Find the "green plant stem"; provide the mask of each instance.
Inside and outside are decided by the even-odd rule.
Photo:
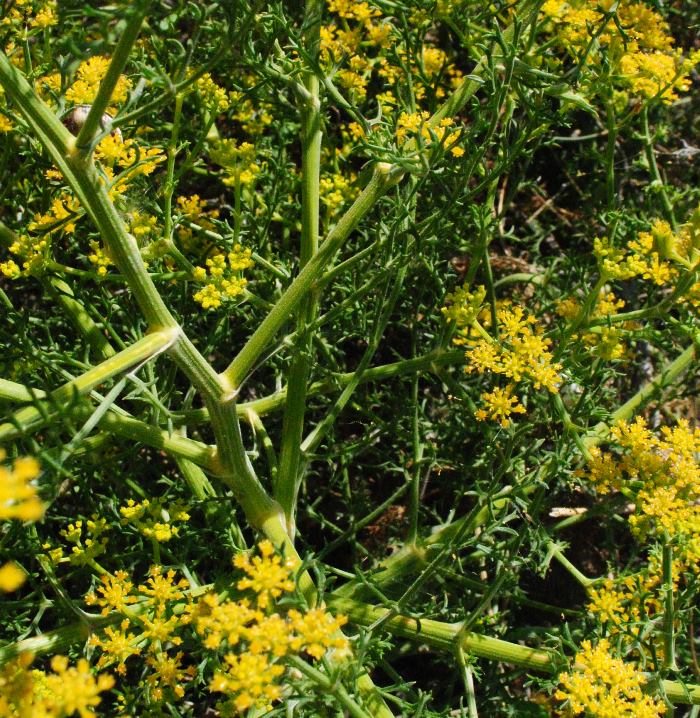
[[[469,718],[478,718],[478,713],[476,699],[473,671],[470,665],[467,664],[464,651],[461,645],[457,644],[455,651],[458,665],[461,673],[468,704],[468,714]]]
[[[429,619],[417,619],[395,614],[389,609],[366,604],[350,599],[333,598],[328,602],[331,608],[348,616],[351,621],[362,626],[371,626],[381,620],[383,628],[391,634],[426,644],[437,650],[453,655],[457,645],[465,652],[481,658],[512,664],[540,672],[554,674],[565,668],[556,653],[541,649],[536,649],[469,631],[462,631],[462,623],[447,623]],[[700,686],[683,684],[675,681],[666,680],[661,682],[665,695],[675,704],[700,704]]]
[[[234,391],[238,390],[276,334],[308,294],[313,290],[325,267],[359,223],[380,197],[401,178],[401,173],[397,173],[393,166],[385,163],[378,163],[369,182],[350,208],[341,218],[321,244],[318,251],[309,261],[287,288],[277,302],[222,375],[232,387]]]
[[[16,411],[8,421],[0,425],[0,441],[8,441],[36,430],[47,423],[60,409],[61,405],[67,404],[77,396],[83,396],[99,385],[164,351],[174,340],[176,333],[171,329],[165,329],[150,334],[123,351],[110,358],[49,394],[48,400],[40,406],[27,407]]]
[[[597,579],[587,577],[573,564],[565,556],[560,546],[553,541],[549,541],[547,555],[556,559],[559,564],[585,589],[589,588],[597,582]]]
[[[80,159],[88,161],[94,148],[93,141],[101,126],[102,119],[108,107],[116,85],[128,61],[130,53],[139,33],[148,8],[149,2],[141,0],[136,6],[116,47],[106,74],[102,80],[96,97],[92,104],[87,117],[75,141],[75,146]]]
[[[373,718],[373,714],[369,714],[356,703],[338,680],[332,680],[327,676],[310,665],[300,657],[293,655],[287,658],[287,662],[293,666],[308,678],[309,678],[320,688],[325,692],[334,696],[352,718]]]
[[[675,232],[678,228],[677,223],[671,202],[667,192],[656,161],[653,138],[650,131],[648,111],[648,106],[646,103],[641,111],[642,128],[644,144],[644,148],[648,166],[652,181],[651,186],[659,193],[666,218]]]
[[[174,177],[175,164],[178,148],[178,143],[184,96],[180,94],[176,96],[173,122],[170,139],[167,150],[167,162],[166,177],[163,187],[164,209],[164,221],[163,238],[170,249],[175,250],[172,238],[172,199],[176,185]]]
[[[663,624],[664,646],[664,668],[669,671],[677,671],[675,641],[675,626],[673,564],[673,551],[669,537],[666,534],[662,552],[663,587],[664,597],[664,611]]]
[[[219,466],[215,448],[175,433],[171,434],[142,421],[125,416],[119,416],[112,412],[108,412],[100,422],[100,426],[114,435],[134,441],[140,442],[161,450],[177,458],[187,460],[212,472],[216,471]]]
[[[696,360],[698,353],[697,336],[696,342],[683,351],[678,357],[665,367],[659,375],[645,385],[631,398],[610,415],[609,421],[600,422],[584,437],[583,442],[588,449],[599,444],[606,439],[610,432],[610,428],[620,421],[626,421],[630,419],[638,408],[649,400],[652,396],[672,383]]]
[[[301,441],[303,433],[307,391],[311,367],[312,332],[309,327],[316,317],[318,289],[311,289],[302,299],[296,314],[298,336],[288,376],[288,386],[282,432],[279,467],[274,493],[284,512],[289,534],[293,539],[295,533],[295,511],[303,470],[301,466]],[[301,99],[302,189],[302,222],[299,267],[301,272],[318,252],[319,234],[319,195],[322,134],[321,125],[321,103],[319,93],[319,80],[310,67],[303,74],[303,84],[306,91]],[[320,27],[323,4],[318,0],[306,0],[302,43],[312,65],[317,64],[320,42]]]
[[[381,620],[383,628],[392,634],[424,643],[438,650],[454,654],[455,646],[459,645],[466,653],[491,660],[500,661],[544,672],[554,672],[558,669],[556,654],[545,650],[534,649],[469,631],[463,631],[461,622],[447,623],[429,619],[416,619],[401,615],[392,615],[392,610],[363,603],[350,599],[333,599],[328,602],[332,609],[345,615],[353,622],[363,626],[370,626]]]
[[[379,381],[415,372],[427,371],[438,375],[444,366],[464,362],[464,350],[448,350],[438,349],[411,359],[406,359],[368,369],[361,376],[360,383]],[[252,410],[260,417],[284,407],[288,386],[279,391],[265,397],[248,402],[238,404],[237,409],[240,417],[245,417],[248,410]],[[332,379],[312,383],[307,391],[308,396],[335,392],[341,390],[355,378],[355,372],[340,373]],[[190,411],[182,417],[190,426],[208,421],[208,410],[204,408]]]
[[[67,283],[58,277],[50,277],[42,280],[57,299],[76,328],[86,339],[93,351],[102,359],[108,359],[117,353],[100,328],[92,319],[82,304],[75,299],[73,291]]]

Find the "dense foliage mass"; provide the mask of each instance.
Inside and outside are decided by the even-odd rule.
[[[699,715],[700,433],[697,402],[700,292],[700,93],[700,6],[692,0],[366,0],[87,3],[8,0],[0,4],[0,305],[0,716],[353,716],[595,716],[603,718]]]

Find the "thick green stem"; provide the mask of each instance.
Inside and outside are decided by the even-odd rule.
[[[384,608],[358,602],[351,599],[333,598],[329,603],[331,608],[348,616],[350,620],[359,625],[370,626],[380,621],[383,628],[391,634],[426,644],[437,650],[453,655],[457,645],[465,652],[481,658],[512,664],[540,672],[554,674],[565,668],[556,654],[547,650],[537,649],[463,630],[461,623],[447,623],[429,619],[416,619],[401,615]],[[664,694],[675,704],[700,704],[700,686],[683,684],[668,680],[662,682]]]
[[[663,589],[664,595],[664,616],[663,623],[664,645],[664,669],[671,671],[679,670],[676,661],[675,638],[674,583],[673,578],[673,551],[670,539],[667,535],[662,550]]]
[[[325,267],[359,223],[376,202],[400,177],[391,165],[381,163],[376,166],[369,182],[359,196],[322,243],[318,251],[292,282],[223,374],[225,378],[235,390],[239,388],[274,337],[307,295],[316,288],[315,284],[321,277]]]
[[[117,353],[105,336],[103,332],[90,316],[83,305],[75,299],[72,289],[68,284],[58,277],[49,277],[45,281],[62,306],[69,318],[77,329],[86,339],[92,349],[100,358],[105,359],[113,356]]]
[[[148,335],[130,347],[112,357],[51,393],[48,400],[39,406],[26,407],[16,412],[9,421],[0,425],[0,441],[8,441],[40,428],[47,423],[67,404],[76,397],[86,395],[97,386],[164,351],[174,342],[177,336],[177,330],[165,329]]]
[[[298,337],[288,377],[288,392],[285,408],[277,482],[275,486],[275,495],[284,512],[289,534],[293,538],[295,531],[295,509],[302,476],[301,461],[301,440],[303,432],[307,392],[311,366],[312,334],[308,327],[314,320],[317,309],[317,291],[311,290],[304,297],[297,312]],[[301,271],[317,253],[319,238],[319,198],[322,133],[321,128],[321,106],[319,94],[319,79],[308,67],[303,76],[303,83],[306,91],[301,100],[302,188],[302,222],[299,266]],[[318,0],[306,0],[303,37],[306,51],[312,64],[316,64],[319,52],[321,18],[323,3]]]
[[[447,623],[429,619],[415,619],[400,615],[395,615],[388,609],[358,602],[351,599],[339,599],[333,598],[329,603],[332,609],[347,615],[350,620],[362,626],[370,626],[378,621],[382,622],[383,628],[392,634],[424,643],[438,650],[453,653],[457,643],[465,652],[479,657],[513,664],[535,670],[554,673],[558,669],[556,655],[548,651],[535,649],[468,631],[462,631],[462,623]]]
[[[361,376],[360,383],[385,380],[396,376],[425,371],[437,374],[441,371],[442,367],[463,362],[464,358],[464,350],[445,350],[439,349],[414,358],[402,360],[368,369]],[[259,416],[263,416],[279,409],[285,405],[288,387],[284,388],[268,396],[236,405],[239,417],[246,418],[248,411],[252,410]],[[338,392],[355,379],[356,372],[340,373],[332,380],[319,381],[309,385],[307,396]],[[190,426],[208,421],[208,409],[198,409],[188,412],[185,418]]]
[[[149,4],[147,1],[141,0],[132,14],[114,52],[107,72],[102,80],[96,97],[90,108],[88,115],[77,137],[75,145],[82,162],[88,160],[93,150],[93,140],[102,124],[102,119],[107,110],[115,88],[128,61],[131,50],[138,36]]]

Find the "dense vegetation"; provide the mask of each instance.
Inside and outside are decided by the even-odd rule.
[[[0,377],[0,716],[438,716],[591,716],[606,717],[699,716],[700,433],[697,404],[700,290],[700,92],[700,6],[691,0],[367,0],[308,0],[297,3],[152,1],[109,4],[7,0],[0,4]]]

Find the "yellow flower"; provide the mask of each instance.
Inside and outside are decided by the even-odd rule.
[[[226,90],[216,84],[209,73],[205,73],[196,81],[195,85],[204,105],[210,110],[216,114],[224,112],[229,109],[230,103]]]
[[[168,602],[184,600],[185,595],[184,591],[189,585],[185,578],[175,582],[175,571],[170,568],[164,576],[162,572],[162,567],[156,565],[151,567],[150,576],[145,585],[141,585],[137,588],[141,594],[149,597],[150,602],[158,613],[163,613]]]
[[[349,644],[346,638],[340,633],[340,629],[348,620],[343,616],[334,617],[321,607],[307,610],[304,614],[294,610],[290,610],[289,617],[296,635],[292,643],[292,647],[303,650],[315,659],[319,659],[330,649],[334,649],[341,655],[347,655],[349,651]]]
[[[79,659],[75,666],[69,666],[68,658],[61,656],[54,656],[51,660],[52,674],[28,670],[32,660],[31,654],[24,654],[17,659],[6,664],[0,671],[0,707],[5,715],[20,718],[34,718],[54,716],[71,716],[77,712],[83,718],[97,718],[94,709],[101,701],[100,693],[112,689],[115,680],[107,674],[92,675],[87,660]]]
[[[514,385],[510,384],[503,389],[497,387],[491,392],[485,392],[481,394],[481,398],[485,405],[485,408],[478,409],[475,413],[477,420],[482,421],[488,419],[499,421],[502,427],[506,428],[512,423],[509,417],[513,413],[525,413],[525,409],[519,402],[517,397],[512,396]]]
[[[9,562],[0,568],[0,591],[8,592],[12,592],[18,589],[23,584],[26,579],[26,573],[14,562]]]
[[[196,631],[200,636],[204,636],[204,646],[210,649],[217,649],[224,641],[230,647],[235,646],[241,639],[249,637],[248,628],[251,623],[258,620],[262,615],[257,610],[251,609],[248,600],[232,601],[221,601],[215,593],[206,593],[197,603],[192,615]]]
[[[260,654],[244,653],[240,655],[230,653],[225,656],[225,671],[217,672],[210,684],[210,690],[235,695],[233,702],[237,711],[243,712],[252,707],[264,707],[271,702],[279,699],[282,694],[281,686],[276,681],[284,672],[284,667],[270,662],[267,656]]]
[[[228,254],[218,253],[206,259],[206,268],[200,266],[196,267],[193,273],[193,279],[199,283],[206,285],[192,297],[205,309],[215,309],[221,306],[222,302],[234,299],[244,292],[247,280],[238,274],[244,270],[253,266],[252,253],[250,249],[244,249],[240,244],[236,244]]]
[[[92,635],[89,640],[89,645],[99,648],[104,652],[97,663],[98,669],[107,666],[117,663],[116,672],[122,675],[126,673],[125,661],[133,655],[139,655],[141,651],[140,645],[141,637],[127,631],[131,623],[126,619],[121,622],[119,629],[109,626],[105,627],[103,632],[105,637],[101,637],[96,634]]]
[[[98,240],[90,240],[90,247],[92,251],[88,255],[88,259],[95,267],[98,275],[103,278],[107,273],[107,267],[113,263],[106,251]]]
[[[185,522],[191,517],[178,502],[165,507],[163,500],[157,499],[152,501],[145,499],[140,503],[135,503],[133,499],[128,499],[126,506],[119,507],[122,518],[122,524],[132,523],[142,535],[160,542],[166,542],[179,534],[179,527],[171,525],[176,521]]]
[[[643,690],[646,680],[643,674],[632,665],[611,654],[609,642],[605,638],[593,647],[590,641],[584,640],[581,645],[582,650],[576,655],[575,672],[560,675],[559,680],[561,687],[555,695],[558,700],[567,701],[573,713],[612,718],[658,718],[666,713],[664,703],[645,694]]]
[[[499,342],[481,336],[470,342],[468,335],[464,333],[452,340],[457,345],[469,344],[469,349],[465,355],[468,361],[465,371],[469,372],[476,371],[481,374],[488,371],[511,378],[516,383],[527,378],[536,389],[543,387],[552,393],[557,393],[561,378],[558,373],[562,368],[560,364],[553,361],[553,355],[549,350],[551,341],[542,336],[540,327],[532,328],[535,323],[534,318],[526,314],[520,306],[500,308],[497,312],[497,318],[499,329]]]
[[[262,556],[256,556],[251,560],[247,553],[240,553],[233,560],[234,565],[246,573],[247,577],[239,580],[237,586],[239,590],[252,589],[256,594],[257,605],[263,610],[270,604],[271,599],[277,598],[284,592],[294,591],[294,582],[289,578],[294,565],[288,561],[282,562],[281,558],[275,554],[273,545],[268,541],[263,541],[258,545]]]
[[[0,520],[17,519],[24,521],[35,521],[40,519],[44,512],[44,507],[37,495],[35,487],[30,483],[40,475],[40,466],[33,457],[17,458],[11,467],[0,466]],[[5,458],[5,451],[0,449],[0,462]]]
[[[110,66],[110,58],[95,56],[81,63],[76,72],[76,79],[66,92],[65,99],[74,104],[92,104],[97,94],[100,84]],[[126,99],[131,86],[131,81],[122,74],[117,81],[110,101],[117,105],[123,103]]]
[[[225,169],[228,175],[222,180],[226,186],[247,185],[252,183],[261,170],[260,166],[255,163],[255,146],[245,141],[239,145],[235,139],[224,139],[219,142],[214,150],[210,153],[211,159]]]
[[[103,575],[101,578],[102,585],[97,588],[97,592],[102,596],[98,596],[93,591],[86,596],[86,603],[89,605],[98,605],[102,607],[101,613],[106,616],[113,610],[123,613],[128,612],[128,606],[137,602],[138,598],[132,594],[133,584],[125,571],[116,571],[113,576]]]

